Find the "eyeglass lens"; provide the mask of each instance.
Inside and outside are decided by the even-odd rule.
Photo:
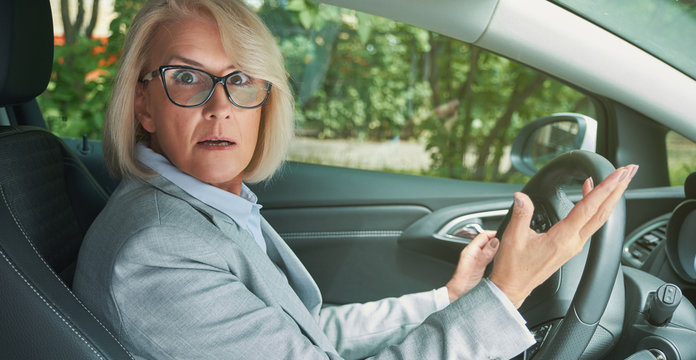
[[[215,85],[212,78],[205,72],[193,69],[185,68],[169,68],[164,71],[164,79],[168,94],[171,100],[176,104],[182,106],[198,106],[205,102],[214,90]],[[237,105],[243,107],[254,107],[259,105],[265,100],[267,89],[265,81],[252,79],[242,72],[236,72],[227,78],[225,85],[232,101]]]

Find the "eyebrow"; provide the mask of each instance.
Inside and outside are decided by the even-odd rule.
[[[196,61],[182,56],[177,55],[171,56],[167,62],[168,64],[174,61],[179,61],[191,66],[202,68],[206,67],[202,64]],[[236,66],[232,65],[230,65],[224,70],[237,70]]]

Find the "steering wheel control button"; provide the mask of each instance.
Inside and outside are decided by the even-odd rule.
[[[681,301],[682,295],[680,288],[674,284],[666,283],[659,287],[655,293],[652,293],[649,303],[648,316],[648,321],[652,324],[658,326],[662,326],[668,322]]]
[[[539,350],[543,344],[550,331],[553,326],[552,322],[537,327],[531,330],[531,332],[537,342],[525,351],[525,359],[529,359],[533,358]]]
[[[533,230],[538,233],[543,233],[547,231],[551,226],[551,222],[546,215],[541,212],[535,211],[532,218],[530,226]]]

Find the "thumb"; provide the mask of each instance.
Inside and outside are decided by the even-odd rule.
[[[517,192],[513,195],[514,199],[514,204],[510,220],[504,235],[505,238],[518,238],[525,234],[529,231],[534,210],[534,206],[530,198],[525,193]]]

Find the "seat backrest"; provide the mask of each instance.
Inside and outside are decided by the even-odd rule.
[[[81,241],[87,228],[106,202],[107,196],[82,164],[60,139],[40,127],[0,126],[0,359],[129,359],[133,358],[112,334],[77,298],[70,289],[74,267]],[[49,0],[1,0],[0,5],[0,107],[21,108],[45,90],[50,77],[53,51],[52,19]],[[25,112],[17,111],[14,116],[22,117]],[[19,117],[16,123],[28,123]]]

